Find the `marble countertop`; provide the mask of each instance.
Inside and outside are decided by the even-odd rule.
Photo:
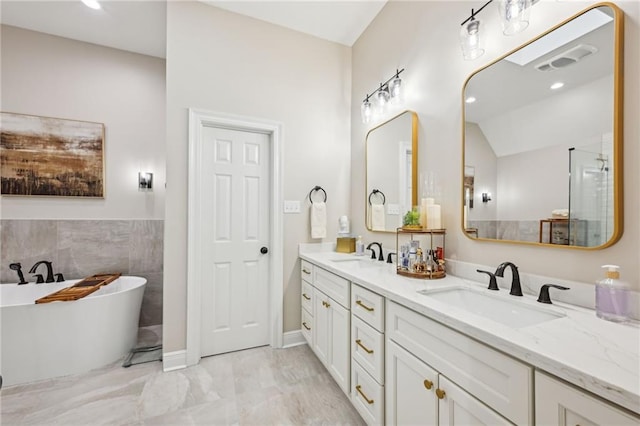
[[[532,294],[521,297],[510,296],[507,291],[488,291],[485,284],[449,275],[442,279],[430,280],[408,278],[396,274],[395,265],[327,250],[323,245],[309,245],[300,246],[300,257],[338,275],[465,334],[526,363],[576,385],[640,415],[640,328],[637,323],[619,324],[599,319],[593,310],[555,301],[553,305],[541,305]],[[474,314],[417,292],[423,290],[434,290],[460,286],[473,288],[495,297],[564,315],[556,319],[517,329]],[[361,259],[366,263],[340,261],[350,258]]]

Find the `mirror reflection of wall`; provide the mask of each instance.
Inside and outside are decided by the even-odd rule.
[[[372,231],[389,232],[395,232],[397,227],[402,226],[403,215],[415,205],[416,201],[417,125],[417,113],[406,111],[371,130],[367,135],[366,144],[366,192],[367,196],[365,216],[367,229]]]
[[[614,64],[620,54],[621,37],[616,21],[622,19],[611,6],[600,6],[587,11],[533,42],[472,75],[465,86],[465,124],[464,165],[474,167],[474,187],[473,208],[466,202],[464,226],[468,236],[490,239],[590,247],[602,246],[614,238],[616,214],[615,191],[616,142],[613,136],[616,124],[615,95],[622,85]],[[491,194],[491,200],[482,203],[481,193]],[[466,201],[468,187],[463,186],[463,196]]]

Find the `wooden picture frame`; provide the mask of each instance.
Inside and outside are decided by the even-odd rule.
[[[97,198],[104,198],[104,124],[99,123],[4,112],[0,112],[0,178],[2,195],[29,196],[51,196]]]

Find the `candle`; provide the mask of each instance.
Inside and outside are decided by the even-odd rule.
[[[427,206],[427,227],[430,229],[442,229],[441,218],[441,206],[436,204],[432,204]]]
[[[420,224],[423,229],[427,228],[428,222],[427,218],[428,216],[428,199],[426,198],[422,198],[421,200],[420,215]]]

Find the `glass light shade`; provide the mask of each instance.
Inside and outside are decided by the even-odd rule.
[[[381,87],[376,94],[378,113],[381,114],[387,113],[386,112],[390,97],[389,89],[386,84],[385,86]]]
[[[373,113],[371,102],[367,100],[364,100],[361,106],[361,118],[363,123],[369,123],[371,120]]]
[[[391,101],[395,106],[401,103],[403,99],[402,81],[398,76],[392,80],[390,88],[390,93]]]
[[[483,55],[485,51],[481,46],[480,29],[480,21],[474,18],[473,17],[470,21],[462,25],[460,33],[460,41],[464,59],[467,60],[473,60]]]
[[[532,2],[531,0],[498,0],[498,10],[502,24],[503,32],[504,35],[513,35],[522,31],[529,26],[529,19]]]

